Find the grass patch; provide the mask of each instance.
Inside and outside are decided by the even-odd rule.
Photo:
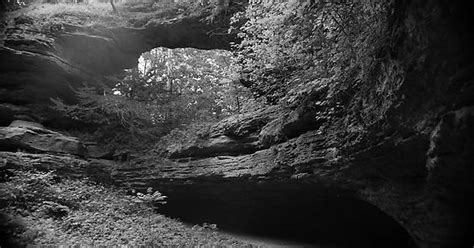
[[[72,246],[76,245],[87,246],[121,246],[194,247],[220,247],[225,246],[254,247],[254,245],[241,242],[219,233],[208,226],[202,226],[189,227],[177,221],[155,213],[151,205],[140,201],[136,201],[136,197],[128,194],[120,189],[96,184],[86,180],[77,180],[62,178],[51,173],[32,171],[9,170],[1,172],[0,193],[0,236],[2,236],[1,247],[20,247],[29,245],[42,246]]]

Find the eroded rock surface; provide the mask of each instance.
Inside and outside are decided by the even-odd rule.
[[[173,19],[150,22],[140,27],[117,26],[113,27],[93,27],[59,22],[52,24],[45,23],[41,28],[34,24],[37,20],[25,15],[3,19],[4,24],[0,28],[0,104],[9,104],[17,110],[27,108],[20,113],[28,119],[53,125],[61,117],[49,108],[52,98],[61,98],[68,103],[73,103],[77,100],[73,89],[80,87],[86,82],[93,85],[102,83],[105,76],[121,72],[125,69],[136,66],[137,60],[142,53],[157,47],[177,48],[186,47],[205,49],[229,49],[233,35],[208,35],[211,31],[221,27],[222,23],[210,23],[203,20],[205,16],[180,16]],[[2,121],[9,122],[15,120],[13,116],[5,115]]]
[[[18,120],[11,123],[9,127],[0,127],[0,149],[10,151],[23,150],[35,152],[43,152],[69,154],[78,156],[82,156],[86,154],[85,146],[75,137],[67,136],[60,133],[49,130],[45,128],[39,123],[23,121],[18,121]]]
[[[87,161],[73,156],[67,155],[35,154],[20,152],[10,152],[0,151],[0,170],[17,169],[23,170],[28,169],[36,169],[40,171],[53,172],[63,176],[81,179],[87,177],[101,183],[113,183],[110,175],[113,170],[115,163],[108,160],[102,160],[94,159]]]
[[[387,61],[372,82],[347,82],[349,86],[338,95],[330,95],[326,86],[317,81],[302,85],[294,95],[288,94],[275,106],[223,120],[198,135],[194,134],[182,140],[171,137],[172,143],[165,142],[157,149],[158,157],[141,158],[121,166],[112,173],[113,181],[134,189],[145,189],[152,186],[170,196],[185,196],[190,189],[204,198],[222,198],[228,204],[232,204],[232,192],[237,188],[242,192],[252,192],[259,197],[266,195],[278,197],[278,192],[288,192],[292,188],[310,188],[312,193],[324,195],[339,194],[371,203],[391,216],[406,229],[420,247],[452,247],[471,246],[473,241],[473,179],[473,92],[472,27],[465,21],[473,18],[466,14],[468,7],[459,2],[446,9],[443,4],[408,1],[401,1],[392,20],[393,49]],[[0,73],[0,97],[3,103],[1,110],[10,118],[17,118],[26,106],[31,110],[25,119],[45,120],[43,116],[33,116],[31,109],[45,103],[54,95],[74,101],[69,87],[89,78],[95,73],[111,73],[133,63],[141,52],[157,46],[177,47],[220,48],[228,44],[219,38],[211,38],[203,35],[208,27],[188,18],[135,29],[92,30],[81,27],[68,26],[52,37],[40,37],[34,34],[22,35],[23,30],[7,27],[2,34]],[[91,168],[110,168],[98,166],[102,161],[89,162],[65,156],[0,152],[4,167],[24,166],[30,164],[50,169],[59,169],[76,176],[86,172]],[[38,137],[64,137],[39,127],[7,127],[1,129],[5,146],[50,152],[47,147],[29,144],[28,139],[43,145]],[[57,148],[53,145],[51,151],[64,150],[73,154],[81,154],[75,147]],[[394,78],[400,70],[404,70],[402,80]],[[17,20],[19,25],[29,24],[27,20]],[[99,173],[108,174],[108,169]]]
[[[468,7],[459,3],[446,8],[438,4],[407,1],[397,5],[398,14],[393,19],[393,57],[385,62],[372,81],[359,84],[348,82],[349,86],[337,94],[331,93],[322,82],[307,82],[282,97],[276,106],[242,116],[231,117],[216,124],[199,135],[192,134],[186,139],[174,139],[175,143],[170,147],[165,141],[156,151],[167,158],[157,160],[139,160],[116,171],[114,177],[121,184],[135,188],[157,187],[166,194],[177,195],[186,193],[176,189],[182,187],[207,189],[197,191],[204,195],[229,195],[232,190],[222,184],[237,187],[250,187],[264,196],[268,189],[250,185],[270,184],[282,192],[288,190],[285,186],[298,181],[298,187],[314,187],[315,191],[323,192],[324,187],[345,192],[347,196],[367,201],[391,216],[407,230],[419,247],[459,247],[472,245],[474,241],[473,228],[473,202],[470,196],[473,192],[472,146],[473,137],[472,109],[474,92],[472,85],[472,46],[467,41],[474,41],[474,35],[467,27]],[[231,153],[240,146],[252,146],[249,150]],[[431,25],[424,22],[429,16]]]
[[[50,130],[38,123],[20,120],[16,120],[6,127],[0,127],[0,170],[4,173],[10,169],[28,170],[33,169],[49,172],[54,172],[63,176],[81,179],[87,177],[100,183],[113,184],[112,172],[119,162],[105,159],[104,150],[96,144],[92,145],[87,143],[85,144],[76,137],[68,136],[64,134]]]

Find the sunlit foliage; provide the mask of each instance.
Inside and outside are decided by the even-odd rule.
[[[124,129],[132,135],[140,137],[145,136],[151,139],[164,135],[173,129],[178,128],[193,122],[201,122],[216,121],[232,114],[239,113],[242,109],[251,107],[255,102],[248,91],[240,85],[234,82],[235,75],[230,62],[230,53],[225,51],[203,51],[195,49],[172,49],[158,48],[145,53],[141,56],[137,67],[125,71],[124,75],[111,80],[112,87],[99,89],[95,87],[85,87],[77,90],[78,104],[74,105],[65,104],[59,99],[53,99],[55,108],[70,118],[118,133]]]
[[[245,11],[235,14],[232,21],[236,27],[239,37],[243,40],[235,45],[238,62],[242,67],[242,72],[247,81],[251,82],[254,89],[261,94],[266,94],[268,98],[272,98],[272,94],[279,95],[291,86],[282,84],[287,83],[292,76],[303,71],[309,71],[313,78],[339,80],[353,70],[367,70],[378,56],[385,56],[381,51],[381,45],[386,35],[384,27],[388,3],[377,1],[304,1],[299,0],[281,1],[251,1]]]

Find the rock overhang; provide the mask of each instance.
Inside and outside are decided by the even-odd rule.
[[[52,104],[50,98],[62,98],[68,103],[75,103],[76,96],[73,90],[86,83],[99,86],[106,76],[123,72],[124,69],[135,67],[141,54],[156,47],[179,48],[191,47],[201,49],[229,49],[231,41],[235,39],[235,35],[209,35],[211,31],[220,26],[229,24],[205,22],[203,16],[182,16],[171,20],[162,20],[162,22],[149,22],[145,27],[135,28],[123,26],[95,28],[64,23],[59,24],[58,30],[36,30],[31,21],[19,24],[15,22],[8,22],[3,32],[0,50],[0,102],[18,106],[41,105],[41,111],[49,112],[40,118],[32,117],[37,121],[48,121],[53,111],[46,108]]]

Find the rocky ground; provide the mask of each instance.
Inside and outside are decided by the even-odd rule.
[[[110,176],[113,169],[117,167],[117,162],[92,158],[89,150],[76,138],[68,136],[46,129],[36,122],[15,121],[11,126],[0,128],[0,143],[3,148],[18,149],[14,152],[0,151],[0,219],[1,247],[8,247],[73,245],[106,246],[166,246],[189,247],[201,246],[206,247],[224,246],[245,247],[254,247],[263,246],[240,241],[228,235],[217,233],[215,229],[209,225],[191,227],[180,222],[166,217],[155,212],[154,200],[147,200],[147,196],[152,199],[154,191],[142,195],[129,192],[113,186],[114,182]]]

